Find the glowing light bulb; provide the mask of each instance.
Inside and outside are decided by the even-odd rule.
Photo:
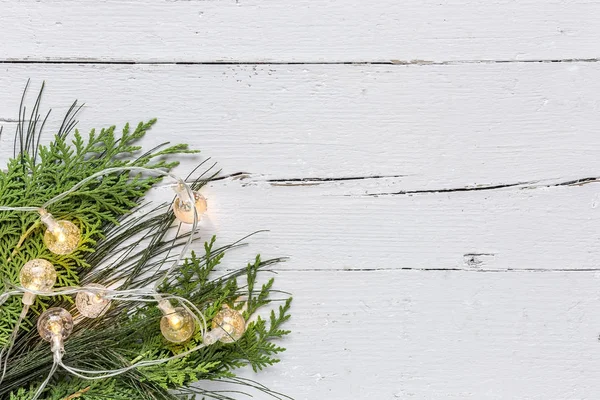
[[[212,344],[218,340],[224,343],[231,343],[240,339],[243,335],[246,329],[246,323],[242,315],[239,311],[226,307],[225,307],[212,319],[212,331],[206,335],[205,340],[208,344]]]
[[[170,342],[177,343],[185,342],[191,338],[195,330],[194,318],[183,308],[177,307],[174,312],[162,317],[160,325],[161,331],[164,337]]]
[[[201,216],[207,211],[207,202],[204,196],[197,192],[193,191],[194,200],[190,199],[189,194],[182,183],[176,187],[177,196],[173,205],[173,210],[177,219],[184,223],[192,224],[194,221],[194,207],[196,211],[198,220],[200,220]]]
[[[160,324],[160,328],[163,335],[168,341],[175,343],[181,343],[190,339],[195,331],[195,324],[194,319],[190,313],[186,309],[179,307],[173,308],[167,301],[159,303],[159,307],[163,311],[164,315],[161,319]]]
[[[184,318],[180,315],[176,313],[177,314],[167,316],[168,323],[171,328],[179,330],[183,326]]]
[[[56,307],[46,310],[39,318],[37,324],[37,329],[40,336],[43,339],[52,343],[52,350],[54,351],[63,349],[63,342],[71,333],[73,329],[73,320],[71,314],[65,309]]]
[[[76,300],[76,307],[81,314],[82,315],[88,318],[97,318],[105,314],[109,308],[111,303],[110,299],[106,298],[106,291],[85,290],[77,293]],[[86,287],[101,289],[105,289],[104,286],[97,284],[90,284]]]
[[[33,259],[24,264],[20,272],[20,283],[22,287],[28,290],[39,291],[43,292],[51,290],[55,283],[56,282],[57,274],[53,264],[46,260],[42,259]],[[24,304],[31,305],[35,299],[35,294],[27,292],[24,295],[22,300]]]
[[[63,220],[57,221],[50,214],[45,211],[40,211],[41,221],[46,225],[47,229],[43,238],[44,243],[49,250],[54,254],[63,255],[69,254],[76,250],[81,238],[80,230],[76,225],[71,222]]]

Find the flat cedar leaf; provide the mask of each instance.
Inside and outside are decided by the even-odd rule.
[[[242,385],[257,387],[249,382],[236,379],[234,370],[247,365],[257,371],[278,362],[276,355],[285,349],[275,343],[290,332],[280,327],[289,319],[291,297],[265,320],[259,316],[249,324],[241,339],[234,343],[217,343],[188,354],[184,353],[203,342],[199,327],[190,341],[181,345],[166,342],[159,329],[160,312],[154,303],[116,301],[102,318],[80,320],[65,344],[64,362],[74,367],[89,370],[111,370],[126,367],[136,362],[161,359],[181,354],[185,356],[158,365],[132,370],[118,376],[91,381],[72,376],[59,368],[40,398],[56,400],[89,399],[174,399],[203,398],[230,399],[225,395],[204,390],[194,384],[201,380],[227,379]],[[121,289],[147,288],[162,280],[165,266],[169,267],[187,239],[185,233],[173,239],[166,234],[175,224],[174,216],[168,205],[147,205],[143,196],[162,179],[136,173],[123,172],[106,175],[91,182],[48,209],[57,218],[72,221],[81,228],[82,238],[77,250],[71,254],[58,256],[48,251],[42,240],[44,229],[36,213],[0,211],[0,291],[19,284],[19,272],[24,263],[34,258],[45,258],[57,268],[57,286],[66,287],[95,281]],[[86,135],[74,129],[78,104],[73,103],[52,142],[40,146],[41,126],[39,107],[41,92],[29,119],[19,121],[15,141],[15,154],[0,173],[0,206],[40,206],[49,199],[67,190],[85,178],[106,168],[134,166],[167,170],[176,166],[181,155],[197,153],[184,144],[170,145],[166,143],[144,152],[138,143],[156,123],[155,119],[137,124],[134,130],[128,123],[119,131],[114,126],[91,131]],[[213,236],[204,246],[203,253],[193,251],[160,286],[159,291],[185,297],[201,309],[209,327],[212,319],[225,304],[241,310],[240,298],[247,299],[244,317],[248,319],[271,301],[274,278],[257,288],[260,271],[277,263],[282,259],[262,260],[259,256],[245,267],[225,266],[225,270],[215,274],[226,252],[236,248],[240,243],[219,245]],[[50,298],[38,296],[20,330],[7,366],[6,376],[0,387],[0,399],[20,400],[31,399],[52,366],[52,357],[48,343],[41,340],[33,327],[38,316],[49,307],[59,306],[72,309],[73,297]],[[22,309],[20,297],[11,297],[0,306],[0,345],[5,345]],[[196,178],[191,187],[198,191],[207,181],[210,169]],[[285,397],[260,386],[260,390],[277,398]]]

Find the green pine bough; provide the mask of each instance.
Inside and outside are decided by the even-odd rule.
[[[225,306],[241,311],[247,323],[245,334],[234,343],[215,343],[185,356],[162,364],[134,369],[113,377],[99,380],[88,380],[76,377],[58,368],[40,398],[57,400],[86,399],[232,399],[247,388],[261,391],[266,397],[289,398],[256,382],[236,376],[236,369],[247,366],[257,371],[278,362],[277,355],[284,350],[277,342],[290,332],[281,328],[289,318],[291,297],[273,289],[274,279],[259,280],[260,273],[283,259],[262,260],[259,256],[246,266],[238,269],[220,265],[226,252],[241,246],[243,242],[217,246],[214,237],[203,245],[197,242],[190,256],[177,266],[159,288],[159,292],[185,297],[201,309],[209,327],[214,316]],[[4,293],[19,283],[19,270],[29,260],[42,257],[55,265],[58,274],[55,288],[97,283],[121,289],[146,288],[161,280],[187,239],[187,234],[168,235],[177,226],[170,204],[149,204],[143,196],[162,179],[137,173],[121,172],[106,175],[85,185],[48,209],[56,218],[72,220],[81,229],[82,238],[76,251],[68,255],[56,255],[47,250],[42,241],[44,230],[36,213],[0,211],[0,292]],[[52,142],[42,146],[41,134],[45,120],[40,117],[41,88],[31,112],[26,115],[22,100],[14,144],[14,157],[9,160],[6,170],[0,172],[0,205],[13,207],[38,206],[70,188],[88,176],[108,168],[134,166],[169,171],[179,163],[173,159],[195,152],[183,144],[171,146],[166,143],[144,152],[138,144],[156,120],[138,124],[134,129],[127,125],[119,132],[113,127],[91,132],[85,137],[75,129],[78,107],[76,101],[70,108]],[[189,341],[178,345],[166,341],[161,334],[159,322],[162,315],[155,303],[115,300],[104,317],[80,320],[65,343],[64,361],[70,366],[87,370],[116,370],[143,360],[156,360],[174,356],[202,343],[199,329]],[[74,308],[72,296],[48,297],[38,296],[24,321],[7,362],[6,375],[0,387],[0,399],[30,400],[53,366],[50,345],[39,337],[35,325],[40,313],[51,307]],[[6,346],[23,306],[19,296],[12,296],[0,306],[0,347]],[[204,380],[219,380],[240,385],[232,394],[202,389]],[[193,178],[192,190],[198,190],[215,176],[211,168]],[[261,308],[270,310],[265,319],[257,313]],[[276,291],[279,303],[272,303]]]

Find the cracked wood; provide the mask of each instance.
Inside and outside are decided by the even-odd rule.
[[[0,82],[0,117],[7,119],[16,119],[20,93],[28,77],[48,78],[48,91],[44,102],[54,107],[48,126],[60,124],[60,117],[77,95],[86,103],[80,128],[85,132],[89,128],[159,117],[156,134],[148,138],[148,146],[160,144],[166,137],[175,142],[190,142],[203,149],[203,156],[214,156],[224,174],[246,172],[271,184],[323,184],[324,179],[381,177],[376,179],[364,179],[359,195],[501,186],[522,182],[566,182],[597,177],[600,173],[600,142],[594,138],[600,119],[595,98],[600,91],[600,63],[538,63],[532,64],[473,64],[458,66],[426,66],[421,68],[375,65],[292,65],[288,66],[248,65],[88,65],[4,64]],[[9,146],[7,134],[0,145],[0,154]],[[191,167],[195,162],[186,158],[183,165]]]
[[[168,140],[188,143],[202,150],[201,158],[182,157],[182,170],[189,170],[202,158],[213,156],[223,170],[222,178],[211,183],[207,191],[213,214],[205,234],[216,232],[226,240],[235,240],[254,230],[272,229],[252,240],[256,247],[268,249],[266,255],[291,256],[284,268],[301,270],[460,269],[478,271],[509,270],[596,270],[600,264],[600,254],[597,250],[600,195],[595,181],[600,171],[600,142],[594,139],[600,117],[594,99],[600,88],[600,70],[594,63],[544,63],[536,64],[479,64],[427,67],[318,65],[309,66],[217,65],[4,65],[5,74],[0,76],[0,116],[14,120],[24,82],[31,76],[50,78],[45,103],[55,107],[48,124],[48,132],[60,124],[61,114],[69,107],[75,95],[85,96],[81,131],[116,123],[120,125],[159,116],[158,124],[144,144],[150,147]],[[0,140],[0,157],[5,158],[13,151],[8,129]],[[242,263],[250,253],[239,252],[232,258]],[[473,254],[494,253],[494,257],[464,257]]]
[[[0,115],[7,129],[0,141],[0,160],[12,153],[11,135],[21,90],[27,78],[49,81],[45,103],[55,106],[48,132],[77,95],[88,104],[81,115],[83,129],[159,117],[159,124],[143,144],[149,147],[164,141],[187,142],[218,162],[224,173],[205,188],[210,210],[200,229],[204,239],[217,232],[222,243],[236,240],[254,230],[267,229],[224,260],[225,268],[243,265],[261,250],[264,256],[290,256],[289,261],[277,267],[281,286],[296,296],[288,350],[281,364],[260,375],[260,382],[299,399],[485,399],[516,398],[533,400],[595,398],[600,391],[597,361],[600,356],[598,304],[600,194],[595,183],[600,175],[598,94],[600,78],[597,50],[599,4],[587,1],[394,1],[187,1],[113,0],[57,6],[45,0],[26,4],[1,0],[3,33],[0,43]],[[200,159],[183,158],[181,171],[189,171]],[[160,189],[153,194],[160,200],[171,199],[171,193]]]

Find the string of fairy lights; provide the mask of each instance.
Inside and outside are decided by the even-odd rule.
[[[75,252],[80,244],[82,236],[80,228],[71,221],[55,219],[47,210],[88,183],[108,174],[118,172],[133,172],[166,177],[176,180],[172,186],[175,192],[175,198],[172,207],[175,216],[181,223],[193,225],[180,254],[173,264],[150,289],[117,290],[106,287],[98,283],[93,283],[82,286],[56,287],[57,273],[53,263],[43,258],[30,259],[21,267],[19,278],[20,286],[14,286],[8,291],[0,294],[0,305],[12,296],[22,296],[23,308],[7,344],[0,352],[1,384],[6,374],[9,356],[16,339],[20,326],[37,296],[52,297],[56,296],[75,295],[75,308],[82,318],[101,318],[109,309],[113,301],[155,302],[163,315],[160,321],[160,330],[165,339],[173,343],[183,343],[189,340],[198,329],[202,338],[199,345],[171,357],[137,362],[121,369],[111,370],[82,370],[63,363],[64,343],[71,334],[76,323],[71,312],[61,307],[50,308],[41,314],[37,322],[37,331],[43,340],[50,342],[54,362],[50,372],[33,397],[34,400],[38,398],[59,366],[74,376],[87,380],[103,379],[118,375],[132,369],[156,365],[186,356],[204,347],[218,342],[231,343],[242,337],[246,328],[246,322],[239,311],[224,306],[213,319],[209,331],[203,313],[191,302],[183,297],[158,292],[159,287],[182,261],[191,244],[200,219],[207,209],[207,200],[198,192],[193,190],[184,180],[169,172],[141,167],[117,167],[103,170],[84,179],[66,191],[49,200],[40,207],[0,207],[0,211],[31,212],[39,214],[39,220],[45,228],[43,243],[50,252],[59,255],[67,255]]]

